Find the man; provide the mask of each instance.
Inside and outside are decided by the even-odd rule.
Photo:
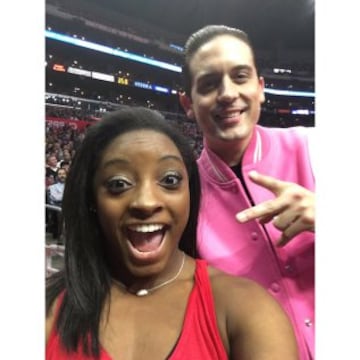
[[[310,162],[307,129],[301,127],[285,129],[265,128],[258,125],[262,104],[265,100],[263,78],[258,76],[253,49],[245,32],[224,26],[211,25],[199,30],[190,37],[185,46],[185,64],[183,69],[186,93],[180,94],[180,101],[188,117],[196,120],[203,133],[204,148],[198,162],[202,186],[202,201],[198,226],[198,254],[212,265],[232,274],[246,276],[259,282],[280,302],[291,318],[296,334],[302,360],[314,358],[314,227],[315,207],[314,192],[315,182]]]
[[[58,161],[56,155],[54,154],[50,154],[49,156],[48,154],[46,165],[46,175],[45,173],[46,178],[51,177],[51,176],[55,178],[58,168],[58,164],[57,166]]]
[[[54,239],[58,239],[62,232],[62,216],[61,209],[63,196],[67,174],[66,169],[62,168],[57,169],[56,182],[47,188],[47,194],[46,199],[48,204],[58,207],[54,209],[47,209],[48,227],[49,231],[52,232]]]
[[[48,187],[48,199],[49,204],[59,206],[61,206],[65,184],[67,174],[66,169],[60,167],[57,171],[56,178],[56,182]]]

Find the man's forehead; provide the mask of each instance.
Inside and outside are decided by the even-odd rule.
[[[235,37],[227,35],[223,35],[217,37],[202,45],[194,54],[190,62],[190,68],[194,65],[207,65],[203,62],[207,60],[236,61],[242,61],[246,64],[253,63],[254,58],[252,50],[250,46],[245,42]]]
[[[238,47],[243,50],[251,52],[251,50],[250,46],[247,42],[240,38],[230,34],[222,34],[214,37],[206,42],[200,46],[198,50],[195,53],[195,54],[199,52],[206,52],[214,49],[214,47],[219,49],[223,48],[232,47]]]
[[[245,69],[252,69],[255,67],[254,58],[250,47],[239,39],[238,45],[234,46],[234,42],[224,42],[210,43],[205,45],[211,45],[204,48],[200,48],[198,52],[194,56],[190,62],[190,68],[192,73],[201,76],[206,74],[225,70],[234,69],[238,70]]]

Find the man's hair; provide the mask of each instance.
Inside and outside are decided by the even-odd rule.
[[[106,256],[106,240],[95,211],[96,206],[94,184],[94,178],[104,152],[108,145],[118,136],[131,131],[147,129],[164,134],[172,140],[178,149],[184,161],[189,178],[190,200],[190,212],[188,222],[179,243],[180,248],[191,256],[196,257],[196,230],[200,199],[200,181],[195,156],[188,140],[173,127],[169,123],[159,112],[141,107],[130,107],[110,113],[97,123],[89,127],[85,137],[75,155],[69,171],[63,197],[62,210],[65,226],[65,244],[64,269],[50,277],[47,282],[46,297],[47,312],[57,296],[61,293],[62,300],[55,326],[59,334],[62,343],[68,351],[77,351],[79,342],[83,342],[83,353],[97,356],[100,350],[99,339],[99,321],[104,301],[110,290],[111,282],[111,276],[109,262]]]
[[[62,160],[60,164],[60,168],[62,168],[67,165],[70,166],[70,162],[65,160]]]
[[[188,96],[190,96],[191,89],[192,83],[192,78],[190,70],[190,62],[194,55],[198,50],[202,46],[213,39],[218,36],[225,35],[230,35],[235,37],[247,44],[250,48],[252,52],[255,64],[255,58],[253,48],[250,40],[246,32],[239,29],[223,25],[207,25],[190,35],[184,46],[184,64],[182,70],[182,74],[184,86],[184,89]]]
[[[65,172],[65,175],[67,173],[65,168],[61,167],[59,167],[56,171],[56,176],[57,176],[60,174],[58,173],[62,171]]]

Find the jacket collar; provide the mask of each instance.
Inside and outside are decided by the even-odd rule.
[[[199,164],[214,181],[221,182],[227,182],[235,179],[236,176],[229,166],[216,154],[209,148],[205,138],[204,141],[204,148],[199,159]],[[266,137],[264,137],[264,132],[261,126],[256,125],[253,132],[250,142],[244,153],[242,161],[239,165],[243,168],[252,167],[257,163],[261,161],[269,144]]]

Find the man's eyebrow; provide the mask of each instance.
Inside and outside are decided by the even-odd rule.
[[[245,69],[251,71],[253,71],[253,67],[249,65],[245,64],[242,64],[237,66],[234,68],[238,70],[241,69],[239,70]]]
[[[210,77],[215,77],[222,73],[221,72],[215,69],[208,69],[206,70],[198,76],[198,80]],[[253,67],[249,65],[245,64],[240,64],[235,66],[229,71],[232,72],[242,70],[246,70],[251,72],[253,71]]]

